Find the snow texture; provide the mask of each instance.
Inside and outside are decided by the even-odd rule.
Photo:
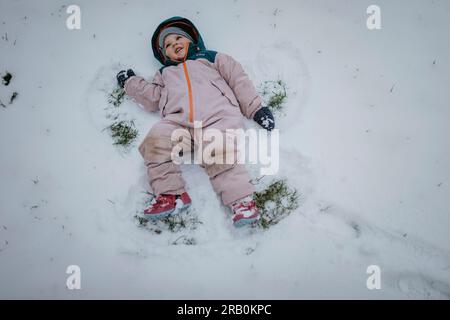
[[[371,31],[366,28],[367,8],[373,1],[363,0],[197,1],[173,0],[168,7],[165,1],[75,1],[81,7],[81,30],[68,30],[66,25],[68,1],[0,1],[0,73],[14,75],[8,86],[0,85],[0,147],[0,299],[31,298],[89,299],[94,298],[202,299],[298,299],[303,298],[450,299],[450,126],[449,119],[450,45],[448,39],[450,2],[443,0],[375,1],[381,7],[382,29]],[[116,110],[106,100],[116,85],[115,76],[120,69],[132,68],[138,74],[150,79],[160,66],[153,57],[149,43],[152,32],[162,20],[175,15],[186,16],[198,26],[208,48],[229,54],[242,63],[255,85],[280,78],[287,84],[287,102],[276,124],[280,132],[280,171],[276,177],[263,177],[256,186],[261,190],[275,178],[284,178],[301,194],[299,209],[268,230],[234,229],[228,213],[213,191],[206,174],[196,165],[184,165],[183,172],[193,204],[188,214],[202,222],[174,233],[164,229],[160,234],[138,226],[134,217],[142,208],[148,187],[144,164],[136,147],[160,116],[145,112],[127,97]],[[127,150],[114,145],[106,129],[113,117],[134,122],[140,137]],[[70,264],[81,267],[81,290],[68,290],[66,269]],[[381,272],[381,290],[369,290],[366,285],[369,265],[379,265]],[[258,178],[258,167],[249,166],[253,178]],[[7,104],[14,91],[18,93],[13,103]],[[247,121],[246,126],[258,128],[254,122]]]

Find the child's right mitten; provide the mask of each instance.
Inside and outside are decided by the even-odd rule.
[[[124,88],[125,83],[130,77],[135,76],[135,74],[133,70],[131,69],[126,70],[128,71],[122,70],[118,73],[116,77],[119,85],[122,88]]]

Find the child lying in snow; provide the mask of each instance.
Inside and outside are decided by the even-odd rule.
[[[148,82],[134,73],[131,69],[121,71],[117,76],[118,84],[124,88],[125,92],[148,111],[160,111],[162,119],[153,126],[138,148],[144,159],[151,187],[157,197],[149,207],[143,211],[148,218],[161,218],[178,212],[191,205],[191,200],[185,189],[185,182],[182,177],[180,167],[172,161],[171,154],[174,145],[171,135],[174,130],[185,127],[190,133],[189,141],[195,144],[194,129],[194,121],[201,121],[202,129],[213,128],[221,130],[243,128],[243,116],[253,119],[267,130],[274,129],[274,119],[269,109],[261,105],[262,101],[240,64],[228,55],[207,50],[198,31],[190,20],[179,17],[173,17],[161,23],[152,36],[152,47],[155,58],[165,65],[155,75],[152,81]],[[231,207],[233,214],[233,222],[236,227],[255,221],[260,217],[253,198],[254,188],[244,165],[236,162],[230,164],[201,164],[209,176],[214,190],[221,198],[223,203]],[[202,143],[202,149],[206,147],[207,143]]]

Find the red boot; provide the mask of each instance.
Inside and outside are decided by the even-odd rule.
[[[144,216],[149,219],[161,219],[171,215],[177,214],[181,211],[187,208],[191,205],[191,200],[187,192],[180,195],[166,194],[160,194],[153,200],[151,205],[144,209]]]
[[[259,211],[256,205],[256,201],[250,196],[248,196],[235,202],[231,204],[231,208],[233,212],[232,220],[235,227],[241,227],[245,225],[253,223],[259,219]]]

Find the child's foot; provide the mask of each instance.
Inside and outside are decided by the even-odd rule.
[[[191,200],[186,191],[180,195],[166,194],[160,194],[153,200],[151,205],[144,209],[144,216],[148,219],[161,219],[173,215],[177,214],[181,211],[187,208],[191,205]]]
[[[231,203],[231,208],[233,212],[232,220],[235,227],[241,227],[245,225],[253,223],[259,219],[259,210],[257,209],[255,200],[250,196],[245,197],[245,198],[238,200],[232,204]]]

